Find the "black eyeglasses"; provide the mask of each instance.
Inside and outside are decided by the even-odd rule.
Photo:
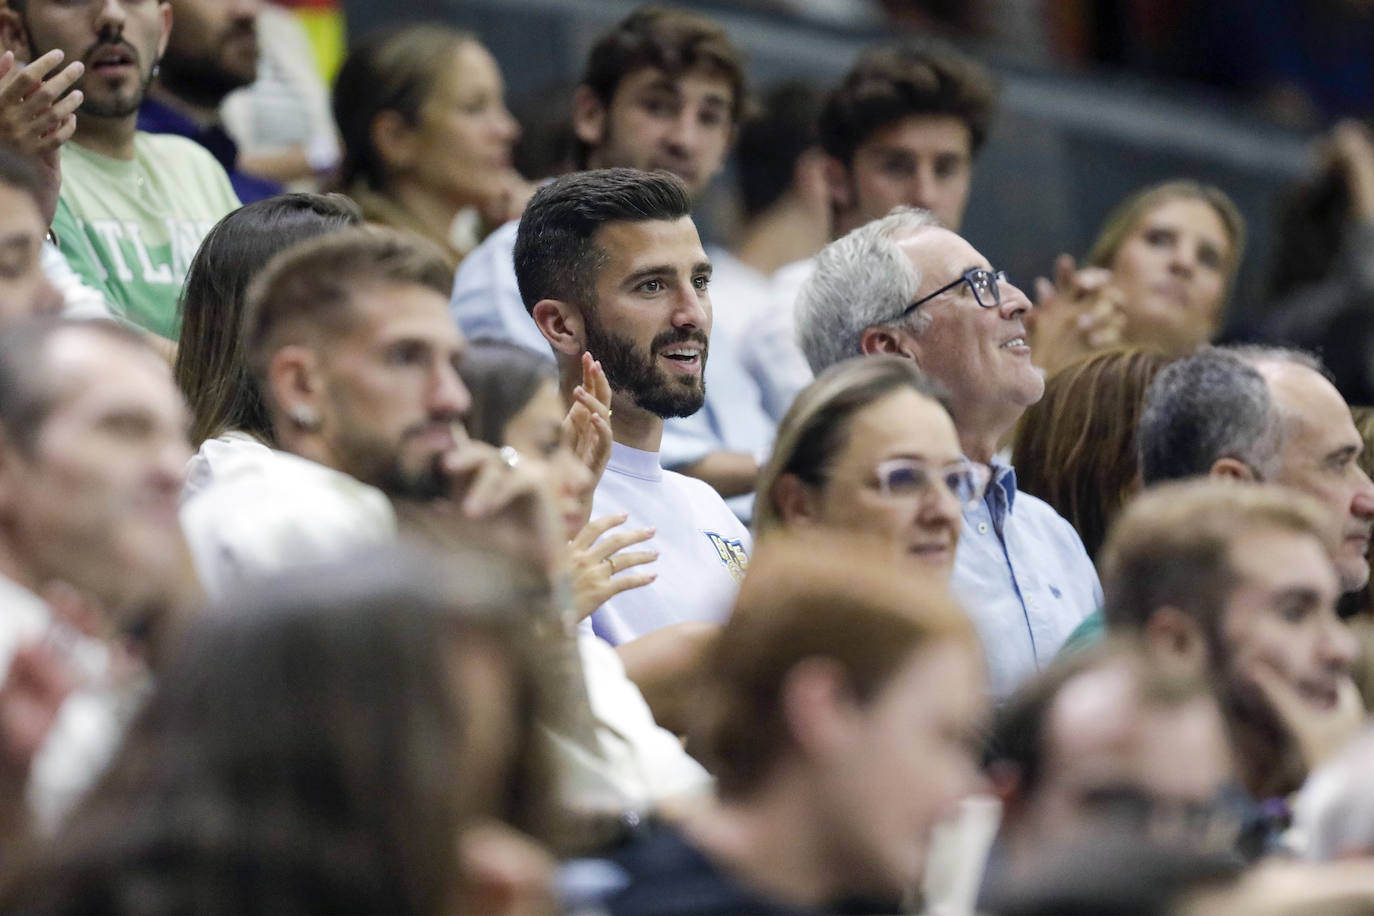
[[[922,298],[908,305],[898,317],[905,317],[921,305],[963,283],[967,283],[973,292],[976,302],[980,307],[988,309],[999,307],[1001,303],[1001,283],[1008,281],[1005,270],[994,271],[981,268],[973,268],[964,272],[960,277]]]

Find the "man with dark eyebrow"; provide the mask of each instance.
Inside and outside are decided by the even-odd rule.
[[[1340,549],[1322,505],[1302,494],[1279,486],[1202,479],[1153,487],[1129,505],[1109,536],[1100,562],[1106,599],[1104,611],[1109,631],[1141,638],[1152,656],[1168,671],[1211,679],[1226,719],[1240,780],[1254,802],[1284,798],[1299,787],[1309,771],[1337,750],[1358,729],[1363,711],[1350,672],[1359,650],[1356,639],[1335,611],[1341,586],[1335,561]],[[1280,823],[1255,823],[1260,850]]]
[[[837,238],[902,206],[927,209],[944,228],[959,232],[970,190],[974,161],[986,139],[996,107],[997,88],[992,74],[974,59],[938,41],[925,40],[918,43],[866,49],[827,99],[817,123],[830,201],[830,238]],[[769,405],[787,405],[812,376],[795,342],[794,311],[802,287],[814,268],[814,258],[807,258],[779,268],[772,278],[773,298],[741,336],[742,358]]]
[[[745,92],[741,56],[721,26],[696,14],[660,6],[642,6],[599,37],[588,56],[585,72],[572,100],[573,164],[578,169],[628,168],[669,171],[683,181],[695,203],[725,163],[744,106]],[[738,347],[729,330],[721,326],[711,337],[713,357],[707,372],[711,390],[699,411],[667,420],[660,449],[664,466],[709,482],[742,517],[748,517],[760,457],[771,443],[773,428],[755,384],[735,354]],[[511,222],[492,233],[459,265],[451,304],[455,319],[469,338],[496,337],[547,355],[550,347],[526,313],[512,266],[517,223]]]
[[[565,395],[581,382],[584,352],[599,360],[611,387],[614,443],[607,468],[595,492],[592,516],[623,515],[629,527],[656,530],[647,546],[659,555],[647,569],[658,577],[650,585],[616,594],[591,616],[591,626],[600,637],[619,647],[633,679],[639,669],[633,646],[639,637],[674,626],[689,625],[682,633],[710,634],[727,615],[748,561],[750,535],[714,490],[705,483],[664,469],[659,458],[665,420],[699,411],[706,394],[705,367],[711,348],[712,306],[707,288],[711,267],[689,213],[691,202],[686,185],[668,173],[606,168],[562,177],[540,189],[526,208],[515,244],[514,265],[527,311],[555,354]],[[677,643],[686,653],[696,640],[685,638]]]

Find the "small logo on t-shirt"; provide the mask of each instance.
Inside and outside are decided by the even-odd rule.
[[[748,566],[748,556],[741,538],[727,538],[715,532],[704,532],[724,565],[737,583],[742,581]]]

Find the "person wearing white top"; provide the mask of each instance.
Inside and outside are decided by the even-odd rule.
[[[133,331],[110,322],[40,318],[15,322],[0,331],[0,430],[0,685],[20,653],[41,648],[45,659],[26,658],[26,665],[41,664],[74,687],[64,700],[48,692],[54,716],[45,734],[20,734],[33,716],[0,715],[0,742],[9,750],[33,747],[32,761],[0,760],[0,821],[17,830],[29,814],[38,829],[51,829],[101,773],[141,695],[146,678],[139,664],[112,665],[114,641],[85,635],[58,616],[41,595],[60,594],[86,612],[97,608],[100,626],[115,634],[133,633],[149,658],[157,658],[168,618],[197,597],[174,508],[188,451],[184,435],[184,409],[161,358]],[[26,795],[29,810],[15,810]]]
[[[526,543],[540,523],[539,477],[520,464],[518,453],[504,454],[462,435],[460,424],[472,408],[471,396],[456,372],[467,346],[446,312],[449,273],[437,251],[398,232],[350,228],[298,245],[260,278],[261,294],[245,313],[246,354],[269,411],[277,449],[239,432],[205,441],[192,467],[198,492],[186,497],[180,513],[207,589],[217,599],[233,587],[300,564],[333,560],[395,540],[403,525],[397,507],[424,533],[469,535],[479,523],[485,538],[521,537],[512,549],[543,551]],[[658,728],[615,653],[552,638],[540,641],[570,695],[585,688],[587,721],[547,721],[546,736],[557,750],[559,788],[579,808],[637,809],[710,782],[674,736]],[[434,508],[436,499],[455,504],[450,513]],[[351,291],[342,302],[332,292],[340,287]]]
[[[682,179],[696,200],[723,167],[744,108],[743,68],[739,53],[721,26],[694,13],[647,5],[636,10],[601,36],[589,53],[587,71],[574,95],[571,114],[577,169],[623,167],[668,171]],[[706,370],[709,390],[702,408],[689,417],[667,417],[659,450],[664,466],[709,482],[747,519],[760,458],[770,444],[774,426],[762,409],[754,382],[731,353],[743,343],[729,326],[714,331],[711,343],[719,355]],[[512,265],[517,226],[512,222],[493,233],[464,259],[456,274],[452,300],[453,315],[469,338],[492,337],[516,342],[542,354],[550,352],[525,307]],[[723,310],[746,312],[749,303],[735,299],[719,303]]]
[[[692,221],[687,186],[671,175],[627,169],[605,169],[564,176],[540,189],[527,207],[516,240],[515,267],[527,309],[555,352],[565,395],[570,396],[581,375],[580,358],[587,351],[600,362],[612,390],[614,451],[594,498],[594,512],[628,512],[635,523],[658,529],[646,546],[659,550],[658,579],[644,588],[612,597],[591,618],[596,633],[620,646],[672,625],[723,621],[751,550],[750,536],[711,488],[662,469],[658,454],[666,417],[690,416],[702,407],[712,318],[709,284],[711,267]],[[635,678],[635,661],[627,655],[627,667]]]

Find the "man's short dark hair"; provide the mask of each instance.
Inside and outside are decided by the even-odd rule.
[[[1281,440],[1280,418],[1264,378],[1246,359],[1223,348],[1207,347],[1162,369],[1148,388],[1138,431],[1142,482],[1147,486],[1164,481],[1207,475],[1215,462],[1222,458],[1233,458],[1249,466],[1261,480],[1269,478],[1276,469]]]
[[[31,453],[43,424],[58,398],[61,380],[53,377],[47,368],[47,348],[52,339],[59,334],[71,331],[89,332],[151,355],[156,353],[138,332],[117,323],[98,319],[64,319],[52,316],[23,319],[0,330],[0,430],[13,445],[25,453]]]
[[[745,99],[744,69],[739,52],[721,27],[707,18],[685,11],[659,6],[648,6],[637,9],[601,37],[590,51],[582,83],[609,109],[620,83],[632,73],[647,68],[658,69],[673,79],[694,71],[701,71],[721,78],[730,84],[732,92],[731,111],[732,122],[739,123]],[[578,166],[585,167],[589,148],[579,141],[575,152]]]
[[[808,150],[818,145],[817,122],[824,97],[818,89],[804,81],[792,80],[777,85],[764,95],[758,111],[747,118],[741,126],[736,151],[740,190],[745,218],[752,219],[771,206],[791,188],[798,159]]]
[[[977,61],[944,44],[929,39],[918,44],[869,49],[863,53],[841,84],[830,94],[819,120],[820,142],[827,153],[849,166],[856,150],[876,132],[909,117],[948,115],[959,119],[969,128],[971,153],[976,154],[985,141],[996,104],[998,88],[990,72]]]
[[[555,180],[537,191],[521,216],[514,249],[514,265],[521,296],[527,310],[532,314],[534,305],[544,299],[555,299],[591,308],[596,305],[595,283],[606,253],[595,243],[598,231],[606,224],[620,222],[675,221],[691,214],[691,199],[687,188],[679,178],[665,171],[645,172],[625,167],[575,173]]]
[[[43,194],[43,182],[37,167],[27,158],[8,148],[0,147],[0,185],[12,188],[28,195],[37,205]]]

